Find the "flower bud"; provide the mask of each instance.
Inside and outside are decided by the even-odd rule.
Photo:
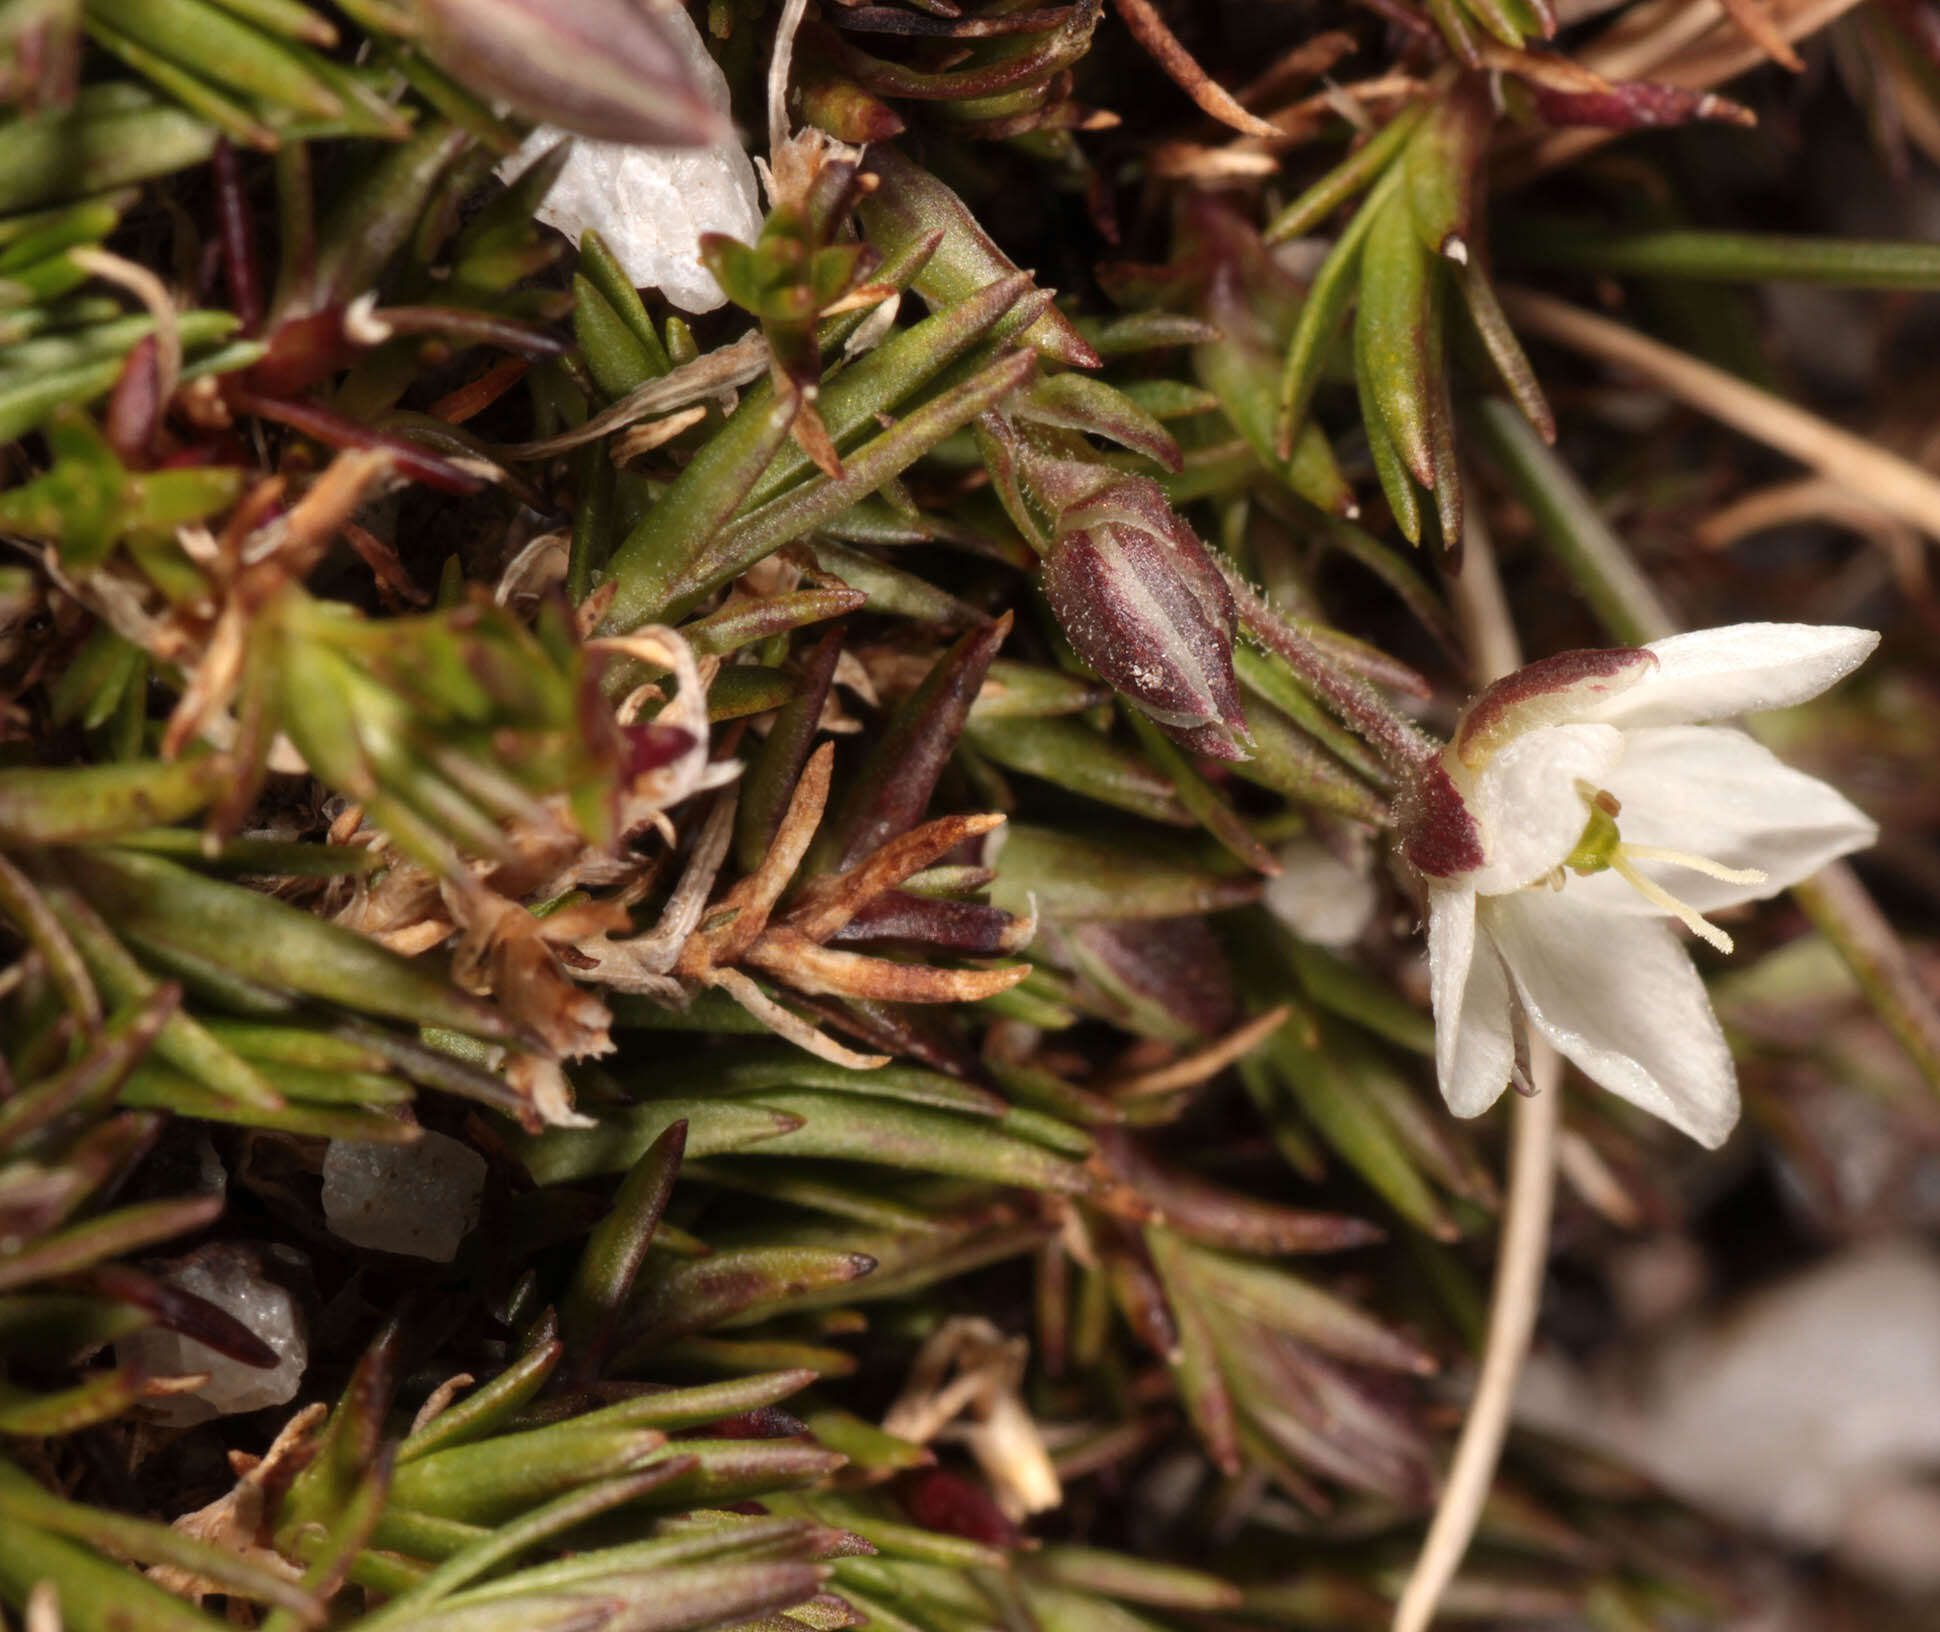
[[[727,111],[704,93],[694,54],[707,55],[697,30],[679,8],[663,14],[641,0],[417,0],[424,48],[440,65],[474,91],[505,102],[527,116],[582,135],[609,142],[663,146],[714,146],[734,139]]]
[[[1246,759],[1246,729],[1231,658],[1237,613],[1230,592],[1195,533],[1172,511],[1155,483],[1137,478],[1111,484],[1080,509],[1064,513],[1065,530],[1053,545],[1042,572],[1050,604],[1081,659],[1195,752],[1229,760]]]

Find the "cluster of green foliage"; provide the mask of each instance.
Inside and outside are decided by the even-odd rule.
[[[1554,441],[1569,361],[1540,385],[1497,262],[1566,294],[1633,279],[1637,311],[1760,395],[1737,287],[1760,278],[1903,290],[1940,285],[1936,250],[1692,230],[1665,155],[1755,139],[1714,87],[1813,7],[1770,3],[1750,42],[1725,11],[1695,34],[1666,6],[1463,0],[1275,7],[1251,114],[1231,98],[1207,8],[1063,4],[812,4],[799,25],[763,231],[705,252],[730,306],[691,321],[635,286],[597,232],[569,245],[534,219],[569,152],[492,181],[533,120],[587,116],[560,88],[603,50],[562,0],[0,0],[0,778],[0,1604],[85,1632],[218,1627],[675,1632],[1138,1632],[1150,1626],[1382,1627],[1447,1456],[1450,1391],[1482,1335],[1497,1135],[1448,1121],[1436,1097],[1406,884],[1383,863],[1402,709],[1444,720],[1473,675],[1444,587],[1466,533],[1506,520],[1535,574],[1582,591],[1537,615],[1582,645],[1638,636],[1631,570]],[[1531,1438],[1517,1443],[1452,1608],[1666,1628],[1730,1599],[1704,1535],[1624,1472]],[[450,1265],[349,1246],[325,1229],[320,1172],[332,1143],[409,1145],[429,1129],[486,1159],[483,1215]],[[164,1330],[245,1368],[274,1360],[258,1334],[171,1277],[239,1243],[304,1309],[310,1365],[289,1407],[173,1427],[134,1339]],[[1349,948],[1310,942],[1261,899],[1290,843],[1358,877],[1381,904]],[[1940,84],[1930,6],[1873,6],[1798,45],[1876,61],[1906,96]],[[713,0],[697,14],[746,128],[757,128],[782,5]],[[1571,1107],[1582,1158],[1671,1209],[1659,1133],[1605,1100]],[[1598,218],[1557,218],[1512,190],[1635,128],[1690,125],[1637,143],[1649,187],[1597,172]],[[613,92],[658,140],[707,140],[716,112],[674,73]],[[1924,1019],[1879,955],[1860,976],[1917,1053]],[[529,83],[505,67],[533,39],[557,48]]]

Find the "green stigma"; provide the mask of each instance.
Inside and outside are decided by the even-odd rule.
[[[1590,815],[1582,832],[1564,863],[1570,870],[1583,875],[1593,874],[1608,869],[1618,855],[1621,841],[1615,813],[1604,806],[1603,798],[1590,800]]]

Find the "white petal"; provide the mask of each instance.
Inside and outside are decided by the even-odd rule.
[[[1722,1143],[1738,1119],[1739,1103],[1734,1063],[1699,976],[1671,929],[1664,922],[1612,915],[1583,904],[1566,892],[1536,891],[1482,902],[1479,925],[1501,953],[1532,1024],[1554,1047],[1600,1085],[1670,1123],[1710,1149]]]
[[[1446,1101],[1457,1116],[1472,1117],[1488,1109],[1507,1086],[1514,1058],[1509,989],[1501,962],[1490,945],[1476,946],[1476,898],[1470,890],[1451,887],[1431,889],[1429,908],[1429,953],[1436,1028],[1437,1076]]]
[[[1484,895],[1515,890],[1547,875],[1572,852],[1590,815],[1577,783],[1601,787],[1624,753],[1623,734],[1609,725],[1581,724],[1538,729],[1520,736],[1496,753],[1475,779],[1468,805],[1482,832],[1487,861],[1464,881]]]
[[[1428,942],[1431,982],[1431,999],[1437,1030],[1437,1073],[1446,1082],[1461,1018],[1462,1000],[1474,951],[1477,899],[1472,891],[1455,885],[1430,888],[1428,911]]]
[[[1878,643],[1878,634],[1858,628],[1799,624],[1749,623],[1673,636],[1645,647],[1659,658],[1659,666],[1635,684],[1591,707],[1580,717],[1625,726],[1659,726],[1720,719],[1799,703],[1829,688],[1864,661]]]
[[[1299,838],[1281,847],[1276,856],[1282,872],[1268,882],[1263,897],[1265,907],[1304,940],[1323,946],[1347,946],[1359,938],[1378,907],[1379,892],[1364,854],[1355,856],[1359,865],[1351,865],[1318,839]]]
[[[1790,767],[1742,732],[1725,727],[1681,726],[1627,732],[1625,756],[1604,784],[1623,805],[1617,824],[1624,842],[1690,852],[1734,869],[1759,869],[1769,875],[1763,884],[1735,884],[1662,862],[1638,862],[1639,868],[1702,913],[1771,897],[1837,858],[1874,842],[1876,824],[1829,784]],[[1648,913],[1656,911],[1612,872],[1569,881],[1565,892],[1613,910]]]

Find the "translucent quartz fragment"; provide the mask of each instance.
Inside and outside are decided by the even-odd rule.
[[[487,1163],[467,1145],[436,1132],[426,1132],[411,1145],[382,1145],[332,1141],[324,1158],[322,1200],[330,1233],[357,1246],[441,1262],[453,1260],[463,1239],[477,1221]]]
[[[204,1249],[160,1273],[159,1280],[200,1297],[233,1316],[276,1353],[279,1363],[265,1370],[237,1362],[195,1341],[153,1327],[137,1333],[117,1347],[118,1358],[158,1378],[208,1372],[210,1381],[194,1393],[162,1397],[149,1403],[145,1414],[172,1426],[188,1426],[211,1418],[285,1404],[297,1393],[307,1362],[307,1343],[294,1301],[287,1289],[263,1277],[257,1256],[247,1247],[223,1244]]]
[[[700,235],[719,232],[752,244],[762,219],[753,164],[738,141],[715,146],[638,147],[580,138],[537,215],[575,241],[586,229],[596,230],[636,286],[656,289],[677,308],[697,314],[718,308],[726,298],[698,257]],[[656,15],[687,58],[696,89],[720,110],[729,109],[729,86],[692,20],[681,7],[666,7]],[[552,127],[540,125],[497,172],[509,182],[566,134]]]
[[[1887,1239],[1839,1252],[1717,1314],[1675,1328],[1649,1350],[1623,1355],[1606,1379],[1576,1372],[1557,1354],[1536,1356],[1517,1394],[1518,1417],[1531,1426],[1610,1452],[1696,1506],[1771,1532],[1800,1548],[1834,1548],[1844,1559],[1926,1595],[1940,1589],[1940,1509],[1931,1498],[1933,1474],[1940,1469],[1940,1259],[1924,1241]]]

